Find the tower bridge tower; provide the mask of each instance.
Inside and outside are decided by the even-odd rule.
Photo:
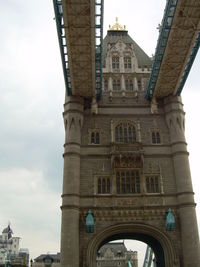
[[[182,102],[180,97],[170,96],[158,101],[157,105],[152,105],[145,97],[145,89],[151,70],[152,61],[130,36],[125,28],[115,24],[108,31],[103,43],[103,90],[101,99],[96,103],[77,96],[66,96],[64,108],[64,120],[66,135],[64,150],[64,169],[62,203],[61,263],[62,267],[93,267],[97,266],[96,260],[97,252],[102,245],[112,240],[129,238],[144,241],[153,249],[158,266],[176,267],[174,266],[195,267],[200,266],[200,257],[199,242],[192,186],[184,130],[184,114]],[[94,225],[88,232],[86,221],[88,214],[94,219]],[[166,222],[169,214],[176,221]],[[167,228],[167,223],[172,225]]]

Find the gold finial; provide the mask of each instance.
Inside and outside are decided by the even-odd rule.
[[[115,24],[111,27],[109,24],[109,30],[123,31],[126,30],[126,26],[125,25],[123,26],[118,23],[118,17],[116,17],[116,21]]]

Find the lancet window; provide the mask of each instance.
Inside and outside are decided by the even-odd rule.
[[[149,193],[159,193],[160,191],[159,176],[157,175],[153,175],[149,176],[146,176],[145,178],[146,188],[146,192]]]
[[[113,79],[113,90],[115,91],[119,91],[121,88],[120,79]]]
[[[142,86],[141,79],[138,79],[137,82],[138,90],[142,90]]]
[[[124,56],[124,68],[127,69],[131,69],[132,66],[131,61],[131,57],[126,56],[125,58]]]
[[[108,79],[105,79],[104,82],[104,91],[108,91]]]
[[[127,91],[133,91],[133,81],[130,79],[126,79],[125,82],[125,87]]]
[[[115,127],[115,141],[118,143],[132,143],[136,142],[136,131],[134,126],[130,123],[121,123]]]
[[[117,170],[116,175],[116,185],[117,193],[120,194],[131,194],[140,193],[140,175],[138,170]]]
[[[90,143],[93,144],[100,144],[100,135],[99,131],[92,131],[91,134],[90,139]]]
[[[110,184],[110,178],[108,177],[98,177],[97,186],[97,190],[98,194],[109,194],[110,192],[111,185]]]
[[[112,68],[115,69],[119,69],[119,57],[117,56],[113,56],[112,59]]]
[[[152,131],[152,144],[160,144],[161,143],[160,132],[158,131]]]

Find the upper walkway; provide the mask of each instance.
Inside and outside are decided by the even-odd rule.
[[[160,27],[160,33],[157,45],[153,66],[147,90],[147,98],[150,99],[153,97],[160,98],[170,95],[180,95],[198,50],[200,43],[200,0],[168,0],[166,6],[162,24]]]
[[[103,0],[53,0],[54,4],[63,68],[67,92],[68,95],[75,95],[90,98],[97,96],[97,100],[101,96],[102,84],[102,56]],[[171,94],[176,95],[180,95],[198,50],[200,43],[200,0],[168,0],[166,6],[163,19],[160,28],[160,32],[150,78],[146,93],[148,99],[165,97]]]

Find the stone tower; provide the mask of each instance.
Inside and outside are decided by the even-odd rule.
[[[153,103],[148,102],[145,97],[145,90],[151,69],[152,61],[134,41],[123,27],[116,25],[108,30],[103,46],[103,90],[101,99],[97,102],[79,97],[66,97],[63,114],[66,134],[64,149],[64,169],[62,203],[61,267],[97,267],[96,259],[99,248],[109,241],[120,239],[137,239],[145,242],[153,249],[158,266],[176,267],[174,266],[195,267],[200,266],[200,260],[199,241],[193,193],[184,130],[184,114],[182,102],[180,97],[170,96]],[[95,224],[87,229],[86,222],[88,214],[93,218]],[[169,213],[173,219],[169,227],[165,226]]]

